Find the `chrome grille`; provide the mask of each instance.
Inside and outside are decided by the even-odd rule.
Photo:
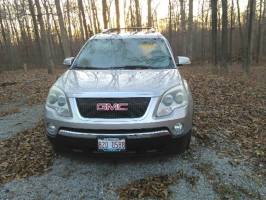
[[[145,113],[149,104],[150,100],[150,98],[144,97],[136,97],[132,98],[77,98],[76,100],[79,111],[82,117],[89,118],[105,118],[109,119],[114,118],[138,118],[142,117]],[[125,103],[129,106],[127,106],[128,110],[97,110],[97,104],[101,104],[103,103],[107,103],[111,105]]]

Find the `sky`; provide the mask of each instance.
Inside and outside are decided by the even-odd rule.
[[[156,8],[158,19],[162,19],[167,17],[168,13],[168,4],[169,0],[152,0],[152,9],[154,9]],[[205,1],[206,9],[206,11],[209,7],[208,2],[211,0],[194,0],[193,3],[193,8],[194,17],[196,17],[201,14],[201,6],[203,1]],[[142,21],[145,23],[147,18],[147,0],[140,0],[140,4],[142,9],[142,13],[143,19]],[[245,10],[247,6],[248,0],[239,0],[240,8],[243,12]],[[127,3],[128,4],[129,0],[127,0],[123,1],[120,1],[120,10],[123,11],[124,3],[126,1]],[[115,12],[114,3],[112,4],[111,13],[112,13],[111,16],[115,17]],[[124,23],[122,19],[124,19],[124,14],[125,13],[121,12],[121,24],[123,24]],[[230,6],[232,1],[230,0],[228,0],[229,6]],[[236,4],[237,0],[233,0],[235,6],[236,8]],[[179,0],[173,0],[171,1],[175,1],[179,2]],[[188,2],[188,0],[185,0],[185,2]],[[187,4],[187,8],[188,10],[188,6]]]
[[[158,18],[162,18],[167,17],[168,9],[168,0],[153,0],[154,4],[152,5],[158,5],[157,12],[158,10]],[[199,10],[201,10],[201,7],[203,0],[194,0],[193,3],[193,10],[194,16],[200,15]],[[245,10],[247,5],[248,0],[239,0],[240,8],[241,10]],[[144,2],[147,2],[144,0],[144,1],[142,0],[143,4],[143,14],[147,13],[144,11],[147,10],[147,7]],[[207,7],[209,0],[205,0],[206,3],[205,4]],[[236,5],[237,0],[232,0],[234,1],[234,5]],[[228,0],[228,3],[231,4],[231,0]],[[188,1],[189,0],[185,1],[188,2]]]

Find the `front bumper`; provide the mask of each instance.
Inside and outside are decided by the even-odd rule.
[[[131,139],[126,138],[126,151],[124,152],[119,152],[119,154],[128,153],[138,153],[159,152],[163,152],[168,151],[169,147],[173,144],[182,151],[182,149],[186,149],[190,139],[191,133],[192,132],[188,132],[188,133],[181,137],[173,139],[171,135],[161,135],[156,137],[146,138],[129,138]],[[55,138],[48,137],[52,143],[54,143],[55,147],[58,148],[63,148],[81,150],[87,152],[99,153],[100,152],[96,149],[98,148],[98,143],[97,139],[87,138],[70,137],[61,135],[58,134]]]
[[[160,97],[152,97],[149,105],[145,113],[141,118],[119,119],[94,119],[84,118],[80,115],[75,98],[69,98],[69,104],[71,108],[72,112],[72,117],[62,117],[57,114],[55,110],[45,106],[45,116],[47,135],[50,137],[56,138],[59,135],[66,137],[73,138],[89,138],[94,139],[100,136],[104,136],[112,134],[114,135],[118,131],[123,132],[122,136],[129,139],[138,138],[151,138],[163,136],[169,136],[173,138],[177,138],[183,136],[191,130],[192,126],[192,106],[190,103],[188,106],[180,108],[176,110],[170,115],[166,117],[154,117],[154,111],[160,101]],[[148,129],[165,129],[169,131],[163,133],[159,131],[152,132],[141,131]],[[177,123],[182,124],[182,129],[178,134],[174,128]],[[49,126],[53,126],[53,131],[47,127]],[[128,133],[128,130],[137,131],[135,132]],[[110,133],[106,133],[107,130]]]
[[[152,97],[146,112],[141,118],[121,119],[92,119],[84,118],[80,115],[75,98],[69,98],[69,103],[72,113],[72,117],[68,118],[59,116],[56,111],[48,107],[45,108],[45,116],[47,135],[51,141],[55,142],[56,147],[64,146],[73,149],[80,149],[91,152],[97,152],[98,138],[107,137],[115,137],[124,138],[126,142],[126,152],[131,152],[156,151],[165,150],[173,144],[184,150],[188,143],[190,136],[190,131],[192,127],[192,104],[174,111],[170,116],[158,118],[154,116],[154,111],[160,101],[160,97]],[[182,130],[178,134],[174,127],[177,124],[182,124]],[[52,132],[48,127],[53,126],[54,128]]]
[[[170,132],[166,129],[158,130],[145,130],[147,131],[141,130],[139,131],[125,130],[119,133],[118,133],[117,129],[116,131],[107,132],[103,131],[96,133],[95,131],[91,130],[70,130],[60,129],[58,133],[58,135],[65,137],[75,138],[88,139],[95,139],[108,136],[109,137],[122,137],[128,139],[136,139],[153,138],[167,136],[171,136]]]
[[[107,137],[118,137],[126,139],[126,147],[127,151],[144,150],[164,149],[167,147],[174,141],[181,147],[187,144],[187,141],[190,136],[190,131],[192,127],[192,105],[186,106],[174,111],[170,116],[158,118],[154,116],[154,111],[157,106],[157,104],[160,100],[159,97],[152,97],[145,114],[141,118],[121,119],[93,119],[83,118],[79,113],[75,98],[70,98],[69,102],[72,112],[72,117],[70,118],[59,116],[56,111],[48,107],[45,108],[46,133],[50,140],[54,141],[58,145],[63,144],[63,145],[74,149],[79,148],[85,149],[88,151],[97,151],[98,138]],[[178,133],[174,127],[177,124],[182,124],[182,128]],[[48,127],[53,126],[53,131]]]

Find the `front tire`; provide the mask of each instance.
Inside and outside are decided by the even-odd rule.
[[[191,131],[188,132],[188,133],[183,136],[179,138],[174,138],[167,147],[166,150],[169,153],[173,153],[175,154],[180,153],[184,153],[189,147],[191,139]]]
[[[48,136],[47,137],[53,149],[56,153],[62,152],[63,148],[61,145],[56,142],[56,139]]]

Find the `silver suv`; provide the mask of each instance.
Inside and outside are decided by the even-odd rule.
[[[63,64],[70,67],[55,83],[50,89],[45,107],[45,120],[47,135],[55,147],[69,147],[73,149],[77,148],[94,152],[136,152],[165,150],[173,152],[183,152],[188,148],[191,136],[193,106],[192,97],[187,83],[180,75],[177,66],[191,63],[188,57],[179,57],[175,60],[170,46],[166,38],[160,34],[151,30],[125,31],[110,29],[91,37],[82,48],[76,57],[66,58]]]

